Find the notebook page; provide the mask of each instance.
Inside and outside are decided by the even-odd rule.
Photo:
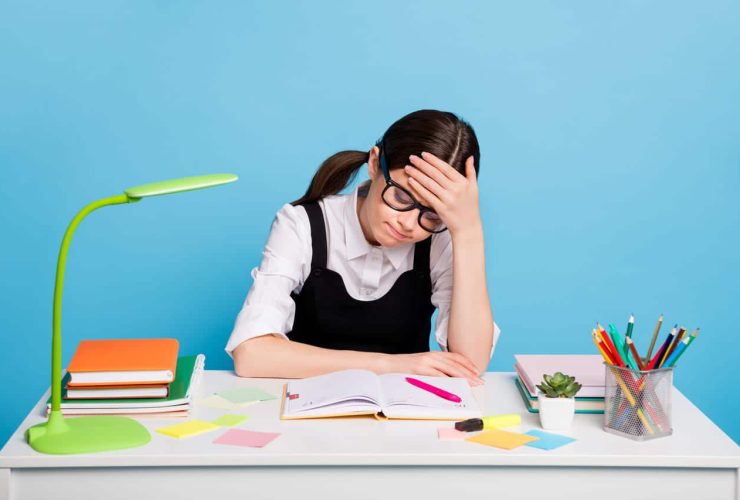
[[[313,414],[320,413],[330,413],[342,411],[354,411],[379,409],[380,403],[380,389],[377,376],[372,372],[365,370],[345,370],[318,376],[289,381],[287,389],[289,396],[285,402],[285,415],[309,412]],[[321,409],[325,411],[312,411]]]
[[[426,376],[394,373],[379,376],[383,400],[382,406],[384,414],[389,417],[444,418],[470,418],[480,416],[481,413],[478,404],[471,391],[467,380],[463,378],[441,377],[430,377]],[[458,404],[442,398],[432,393],[412,385],[406,381],[406,377],[412,377],[459,396],[462,401]]]

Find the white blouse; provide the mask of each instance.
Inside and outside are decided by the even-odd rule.
[[[311,230],[307,213],[303,207],[286,204],[278,212],[272,226],[260,265],[251,272],[253,283],[241,310],[236,318],[235,325],[225,349],[229,355],[240,344],[248,339],[267,334],[276,334],[286,338],[293,325],[296,305],[289,294],[300,291],[310,272],[312,256]],[[323,212],[327,235],[327,267],[340,275],[350,296],[361,301],[374,301],[387,293],[401,274],[413,268],[414,243],[388,248],[370,245],[363,235],[357,213],[357,197],[365,192],[366,185],[360,185],[351,194],[330,196],[319,201]],[[430,255],[430,271],[432,286],[431,302],[438,310],[435,328],[435,337],[441,349],[447,351],[447,329],[453,285],[452,244],[448,231],[432,235]],[[493,348],[500,333],[498,326],[494,323]]]

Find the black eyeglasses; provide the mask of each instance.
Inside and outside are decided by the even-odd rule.
[[[386,205],[397,211],[405,212],[417,209],[419,210],[418,223],[421,228],[430,233],[441,233],[448,229],[437,213],[430,208],[421,204],[405,189],[393,181],[390,176],[385,154],[385,150],[384,143],[381,143],[381,150],[379,160],[380,166],[387,184],[382,192],[382,198]]]

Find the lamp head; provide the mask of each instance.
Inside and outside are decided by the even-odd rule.
[[[209,174],[211,175],[196,176],[169,180],[146,184],[130,188],[125,189],[124,192],[131,201],[138,201],[142,198],[188,191],[206,188],[234,182],[239,178],[233,174]]]

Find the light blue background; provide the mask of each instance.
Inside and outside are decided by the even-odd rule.
[[[368,149],[394,120],[415,109],[431,107],[457,112],[475,125],[482,147],[481,200],[486,233],[488,278],[495,316],[504,332],[490,369],[511,370],[515,353],[595,352],[589,335],[594,321],[615,322],[623,329],[631,311],[637,318],[635,338],[643,351],[658,315],[703,332],[676,372],[676,385],[736,441],[740,438],[737,398],[737,312],[740,289],[739,229],[740,3],[729,1],[691,2],[430,2],[2,2],[0,14],[0,187],[2,234],[0,443],[4,441],[48,385],[52,288],[58,247],[67,223],[85,203],[139,183],[200,173],[230,171],[242,176],[236,185],[102,210],[84,221],[72,245],[64,305],[64,363],[80,338],[174,335],[185,353],[205,352],[209,368],[231,368],[223,347],[250,284],[249,270],[257,264],[275,211],[302,194],[319,162],[340,149]]]

